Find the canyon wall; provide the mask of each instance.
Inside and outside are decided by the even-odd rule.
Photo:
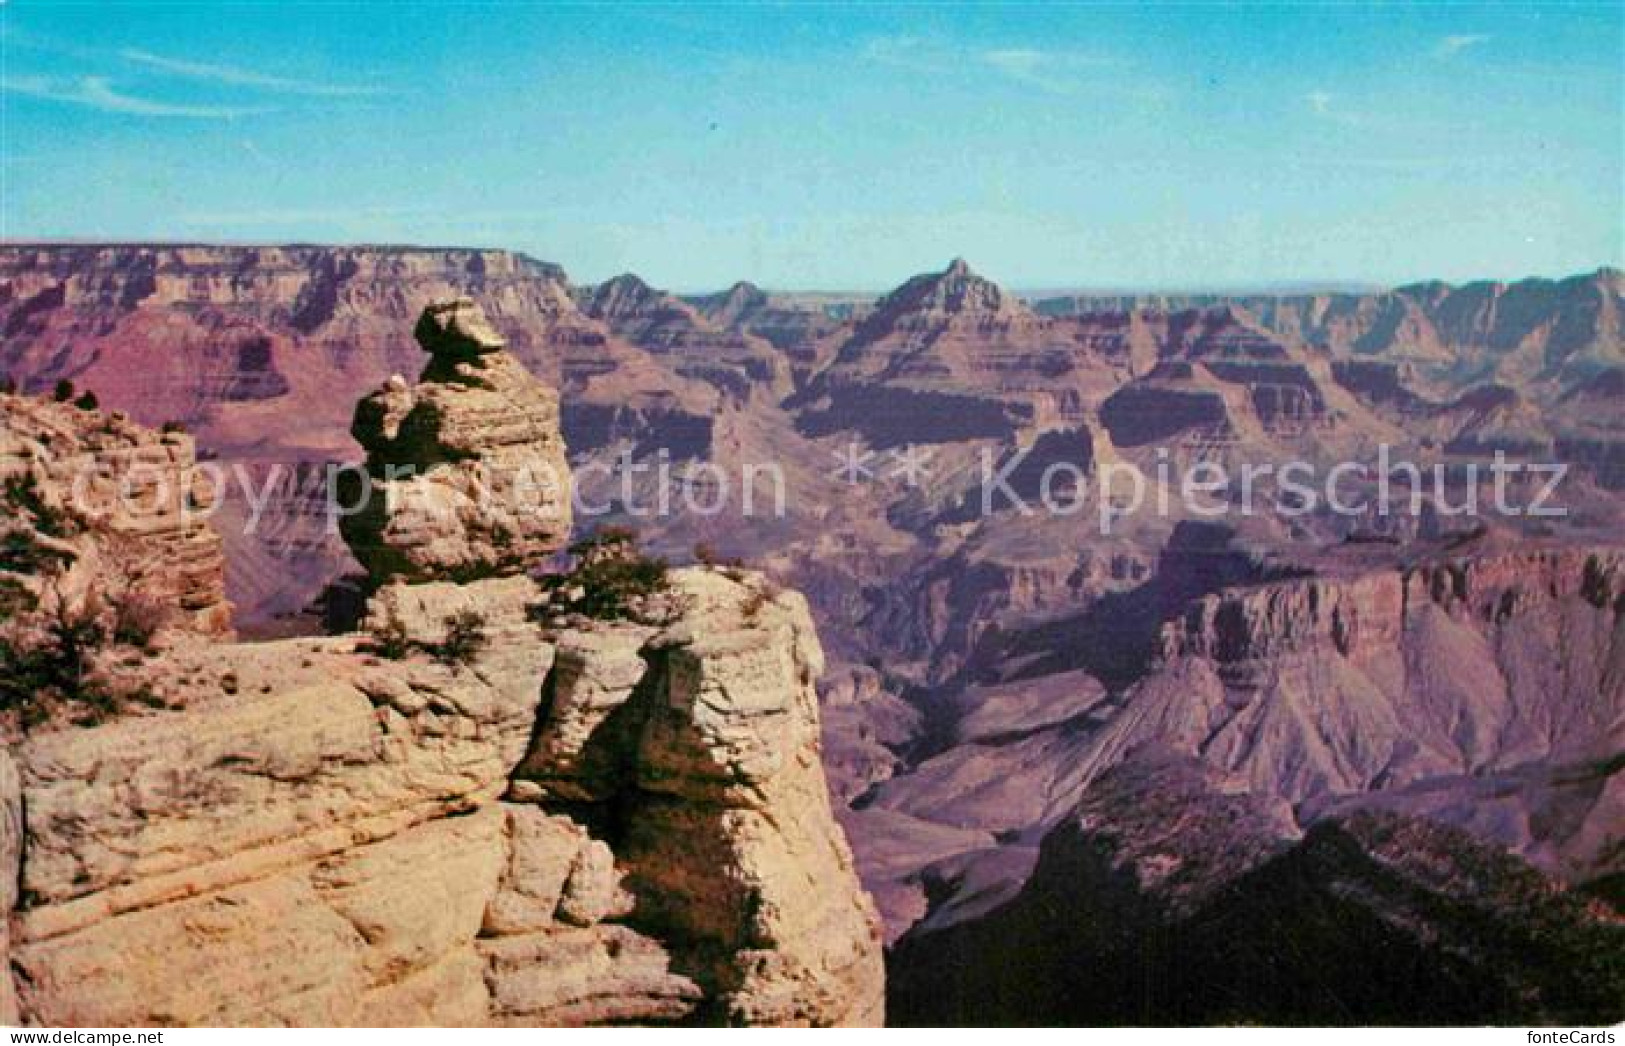
[[[463,550],[450,560],[410,558],[411,539],[378,558],[367,633],[251,644],[218,641],[208,615],[180,623],[120,662],[152,698],[87,726],[52,720],[20,734],[0,761],[0,859],[10,871],[7,1018],[48,1026],[300,1025],[879,1024],[884,1016],[879,923],[831,810],[821,763],[816,683],[824,658],[804,600],[748,573],[693,568],[671,574],[670,617],[656,626],[578,618],[546,626],[533,613],[543,593],[501,546],[478,540],[510,506],[500,498],[448,514],[438,547]],[[426,315],[420,338],[432,356],[416,394],[435,403],[471,378],[448,362],[485,323],[466,301]],[[503,411],[441,414],[473,455],[515,445]],[[95,443],[100,413],[7,397],[6,429],[43,413],[66,424],[72,441]],[[529,554],[545,555],[563,542],[568,514],[525,534]],[[499,344],[481,344],[480,373],[517,366]],[[556,453],[557,428],[518,441],[537,454]],[[61,498],[49,469],[40,481],[47,503]],[[222,572],[215,556],[208,591],[218,592]],[[470,568],[479,581],[439,580]],[[447,653],[456,627],[466,646]]]

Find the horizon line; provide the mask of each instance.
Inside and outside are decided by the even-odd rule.
[[[1044,283],[1007,284],[989,280],[1026,301],[1037,302],[1047,298],[1151,296],[1182,297],[1235,297],[1239,296],[1290,297],[1336,294],[1356,295],[1394,292],[1412,287],[1440,284],[1457,289],[1481,285],[1508,285],[1532,282],[1560,283],[1621,273],[1621,265],[1600,262],[1597,266],[1556,276],[1530,273],[1514,277],[1480,277],[1459,281],[1426,276],[1394,281],[1359,278],[1314,278],[1262,279],[1256,283],[1241,282],[1179,285],[1131,284],[1069,284],[1062,280]],[[260,240],[176,238],[0,237],[0,249],[81,247],[366,250],[443,252],[455,251],[507,253],[538,265],[561,269],[568,287],[594,287],[623,275],[641,276],[631,269],[599,280],[578,281],[570,276],[566,263],[538,257],[526,249],[465,244],[378,241]],[[944,271],[946,266],[919,270],[889,286],[876,288],[833,288],[770,286],[742,277],[722,287],[683,289],[650,286],[660,292],[687,299],[726,293],[742,283],[764,292],[849,299],[885,296],[912,278]]]

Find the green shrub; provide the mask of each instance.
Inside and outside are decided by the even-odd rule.
[[[3,487],[3,497],[6,505],[20,515],[27,517],[39,533],[52,537],[67,537],[74,529],[67,514],[46,502],[39,488],[37,479],[33,473],[22,473],[6,477]]]
[[[464,610],[445,618],[446,635],[444,639],[432,648],[431,653],[444,664],[465,665],[470,663],[489,645],[489,637],[485,634],[486,618],[475,610]]]
[[[600,620],[640,620],[645,618],[650,602],[670,592],[665,559],[648,556],[638,548],[635,530],[620,526],[604,526],[568,549],[575,562],[574,568],[566,574],[548,576],[540,581],[548,597],[547,602],[531,610],[533,619],[544,619],[557,613],[578,614]]]
[[[110,638],[102,620],[102,606],[92,598],[77,608],[71,608],[59,598],[52,610],[41,615],[24,639],[18,630],[0,638],[0,711],[15,715],[24,728],[35,727],[50,719],[57,710],[66,710],[76,724],[94,725],[117,713],[124,703],[124,694],[96,670],[95,655]]]
[[[745,566],[743,559],[738,557],[725,557],[719,553],[715,546],[708,542],[703,541],[696,544],[693,549],[693,557],[697,563],[709,569],[737,570]]]
[[[74,558],[71,553],[43,544],[32,532],[25,530],[11,530],[0,537],[0,571],[32,575],[38,575],[57,572],[66,567]]]
[[[25,585],[13,578],[0,578],[0,622],[5,622],[34,611],[38,605],[38,597]]]
[[[82,410],[89,411],[93,411],[99,409],[99,401],[93,391],[87,390],[78,396],[73,402],[76,407]]]
[[[781,593],[779,587],[770,580],[764,579],[758,584],[752,585],[740,606],[741,612],[747,622],[754,623],[768,604],[776,600]]]
[[[393,660],[402,660],[409,656],[413,649],[414,645],[404,623],[393,608],[389,608],[382,621],[373,625],[369,631],[370,643],[369,650],[381,657]]]
[[[427,643],[413,638],[395,610],[390,607],[381,622],[374,624],[369,631],[370,642],[367,648],[368,652],[393,660],[402,660],[421,650],[446,665],[465,665],[471,663],[489,644],[489,637],[485,634],[486,617],[470,608],[444,618],[445,636],[439,643]]]
[[[55,385],[53,392],[53,399],[59,403],[66,403],[74,397],[75,391],[73,383],[67,379],[59,379]]]

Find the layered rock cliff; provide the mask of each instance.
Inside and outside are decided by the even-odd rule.
[[[1547,377],[1558,371],[1583,376],[1600,367],[1620,364],[1621,308],[1625,279],[1617,269],[1605,269],[1560,280],[1532,279],[1506,283],[1485,280],[1456,286],[1432,280],[1384,291],[1312,294],[1171,296],[1080,296],[1046,299],[1035,306],[1044,315],[1066,315],[1146,309],[1173,311],[1233,304],[1245,310],[1275,334],[1339,355],[1386,356],[1445,365],[1477,380],[1493,375],[1515,380]]]
[[[1072,621],[1052,622],[984,642],[978,678],[949,689],[932,705],[931,747],[874,785],[851,816],[856,838],[879,836],[886,843],[860,847],[872,885],[898,928],[916,924],[924,936],[1008,898],[1028,874],[1035,847],[1098,778],[1145,744],[1159,744],[1236,777],[1261,798],[1288,802],[1303,825],[1365,809],[1412,815],[1470,830],[1482,843],[1514,853],[1573,886],[1605,881],[1620,870],[1622,708],[1625,680],[1621,552],[1611,547],[1501,546],[1487,540],[1398,563],[1328,560],[1321,574],[1250,579],[1222,568],[1219,549],[1207,548],[1189,564],[1166,564],[1157,579]]]
[[[1611,1023],[1620,1019],[1625,987],[1625,933],[1617,919],[1515,859],[1454,829],[1389,813],[1357,813],[1328,819],[1301,833],[1284,802],[1248,793],[1246,783],[1153,745],[1137,750],[1088,788],[1074,810],[1045,837],[1032,878],[1009,904],[948,930],[905,939],[893,953],[893,1013],[901,1023],[1118,1024],[1448,1024]]]
[[[377,578],[468,578],[521,571],[565,544],[571,521],[571,485],[560,431],[557,395],[523,368],[471,299],[459,299],[426,308],[416,334],[430,361],[416,386],[396,376],[358,404],[351,432],[367,452],[367,481],[344,498],[343,534],[359,561]]]
[[[712,438],[713,413],[740,381],[738,373],[687,377],[578,309],[562,268],[511,251],[398,247],[245,247],[131,244],[116,246],[9,245],[0,249],[0,374],[37,393],[66,378],[144,425],[181,422],[235,480],[239,469],[253,481],[224,484],[224,517],[254,516],[267,503],[280,525],[265,529],[221,528],[232,560],[232,598],[250,624],[304,605],[349,564],[345,546],[326,525],[325,512],[307,516],[284,511],[283,495],[298,490],[300,478],[356,457],[349,431],[352,404],[394,374],[414,375],[423,367],[413,325],[425,303],[466,296],[478,301],[515,360],[565,395],[560,423],[575,451],[586,451],[628,440],[662,444],[679,456],[706,453]]]
[[[133,591],[173,609],[178,624],[207,634],[229,633],[232,611],[224,595],[222,542],[208,522],[216,506],[221,474],[199,469],[193,439],[182,432],[154,433],[119,413],[0,392],[0,483],[4,484],[0,537],[7,542],[0,574],[42,596],[47,574],[65,597],[78,603],[93,592],[103,598]],[[60,571],[39,570],[42,559],[60,565]]]
[[[240,645],[178,635],[144,669],[163,700],[90,727],[48,727],[28,734],[0,763],[0,858],[15,874],[9,957],[20,1020],[45,1025],[601,1024],[605,1023],[878,1024],[883,1014],[879,924],[826,798],[814,685],[823,657],[804,601],[750,576],[693,569],[671,575],[673,617],[661,626],[581,620],[552,632],[533,619],[542,591],[506,557],[488,555],[476,582],[435,580],[456,566],[430,556],[408,573],[381,571],[366,634]],[[452,425],[473,457],[520,443],[543,455],[558,442],[557,428],[510,442],[504,425]],[[486,349],[477,320],[457,304],[429,309],[423,322]],[[565,536],[558,515],[525,534],[528,553],[552,551]],[[379,544],[406,558],[422,545],[386,530]],[[449,350],[429,336],[443,379]]]

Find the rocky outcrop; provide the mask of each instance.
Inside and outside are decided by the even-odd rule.
[[[1258,791],[1294,800],[1397,788],[1433,777],[1508,771],[1535,761],[1584,761],[1618,752],[1625,687],[1625,647],[1621,647],[1621,563],[1618,549],[1553,548],[1436,559],[1350,577],[1311,578],[1231,589],[1198,600],[1164,632],[1162,661],[1126,695],[1122,710],[1103,731],[1095,750],[1107,760],[1139,743],[1157,739],[1245,777]],[[1551,854],[1537,818],[1513,848],[1537,858]]]
[[[0,765],[0,878],[14,886],[6,951],[17,1001],[0,991],[0,1017],[53,1026],[287,1025],[878,1024],[884,1012],[879,923],[831,810],[819,755],[816,682],[823,656],[804,601],[755,577],[691,569],[671,577],[673,618],[661,628],[583,620],[561,635],[546,634],[530,613],[542,589],[518,567],[563,539],[568,516],[545,515],[520,550],[486,544],[475,522],[428,543],[414,518],[388,515],[376,550],[357,550],[380,570],[363,634],[240,645],[183,638],[141,665],[153,700],[93,727],[36,729]],[[552,392],[513,368],[475,308],[460,300],[426,310],[418,335],[433,358],[417,388],[389,387],[357,411],[378,461],[424,463],[433,482],[444,468],[499,456],[561,459]],[[437,577],[491,574],[464,584]]]
[[[180,432],[154,433],[119,414],[22,396],[0,394],[0,480],[5,511],[0,533],[8,542],[0,573],[42,595],[48,579],[72,602],[137,592],[163,609],[170,625],[208,634],[223,635],[231,630],[231,607],[225,598],[222,542],[210,524],[222,475],[198,466],[192,437]],[[50,571],[42,568],[44,559],[54,564]]]
[[[417,385],[409,386],[398,376],[358,404],[351,432],[367,452],[367,484],[352,484],[341,529],[357,559],[377,578],[469,578],[517,572],[562,546],[570,529],[570,473],[565,459],[556,393],[524,370],[472,300],[459,299],[429,306],[418,323],[417,336],[430,361]]]
[[[355,637],[199,648],[175,667],[198,681],[185,709],[30,738],[20,749],[26,856],[14,954],[25,1020],[48,1025],[454,1023],[563,1024],[657,1021],[815,1024],[879,1022],[882,1010],[878,926],[824,795],[812,685],[821,657],[802,601],[785,595],[758,606],[747,585],[696,571],[676,578],[690,611],[665,631],[612,628],[563,635],[555,652],[523,614],[537,593],[526,578],[392,587],[380,608],[426,645],[438,638],[429,629],[460,608],[481,608],[490,645],[466,668],[368,658]],[[214,682],[229,675],[236,697]]]
[[[894,1017],[903,1023],[1038,1024],[1564,1023],[1606,1024],[1620,1019],[1622,927],[1523,863],[1450,828],[1390,814],[1361,813],[1321,822],[1301,837],[1285,804],[1248,794],[1245,783],[1155,747],[1137,750],[1085,792],[1076,810],[1045,837],[1032,879],[1010,904],[945,931],[912,933],[893,952],[891,989]]]
[[[561,268],[511,251],[396,247],[10,244],[0,248],[0,372],[36,394],[64,377],[145,426],[182,422],[232,480],[222,489],[221,529],[233,555],[228,591],[242,623],[255,627],[310,603],[330,580],[355,568],[324,504],[312,513],[283,500],[305,498],[304,478],[358,457],[348,432],[354,403],[394,374],[413,375],[423,366],[412,326],[426,303],[472,296],[524,368],[567,394],[559,422],[572,449],[579,454],[627,440],[671,447],[677,457],[707,452],[713,413],[724,394],[700,380],[690,380],[578,309]],[[226,528],[256,515],[276,525]],[[239,467],[253,480],[236,482]]]
[[[27,816],[22,903],[16,952],[25,1019],[43,1024],[294,1024],[476,1020],[485,1016],[483,971],[472,946],[508,843],[497,800],[534,722],[535,694],[552,654],[528,623],[491,617],[486,622],[502,658],[460,671],[426,662],[386,663],[358,652],[356,638],[202,648],[158,666],[183,709],[124,718],[96,728],[31,736],[18,751]]]
[[[511,793],[600,827],[626,873],[625,886],[633,898],[630,921],[671,943],[674,966],[687,971],[706,992],[706,1018],[731,1023],[873,1023],[880,1019],[877,915],[861,892],[825,893],[820,904],[807,904],[810,883],[856,883],[852,859],[833,822],[820,763],[815,680],[824,666],[803,600],[794,594],[762,595],[756,586],[697,569],[676,575],[688,608],[682,621],[661,631],[635,627],[563,635],[545,699],[548,710]]]

